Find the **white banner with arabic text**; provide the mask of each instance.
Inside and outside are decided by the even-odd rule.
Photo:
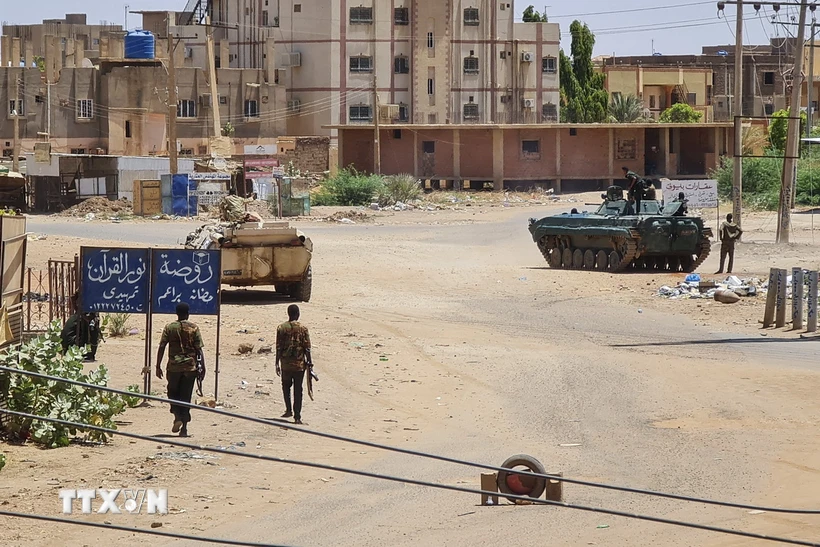
[[[662,179],[662,192],[664,203],[670,203],[676,200],[681,192],[683,192],[690,208],[718,208],[718,184],[716,180],[676,180]]]

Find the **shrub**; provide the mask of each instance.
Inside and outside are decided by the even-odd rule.
[[[659,118],[659,123],[697,123],[701,121],[703,114],[694,109],[693,107],[685,103],[677,103],[662,112]]]
[[[143,399],[140,395],[141,391],[137,384],[133,384],[126,387],[127,392],[137,394],[133,396],[123,396],[123,399],[126,405],[130,408],[134,408],[139,406],[143,403]]]
[[[325,205],[330,206],[360,206],[369,205],[380,192],[384,184],[382,176],[360,173],[351,167],[339,171],[336,175],[325,182],[317,193],[312,196],[311,200],[314,205],[319,206]]]
[[[114,394],[55,381],[36,378],[20,374],[8,374],[3,382],[8,386],[8,406],[9,410],[92,425],[109,429],[116,429],[113,417],[123,412],[126,405],[122,398]],[[109,373],[103,365],[87,374],[83,374],[83,356],[85,348],[71,347],[66,354],[61,354],[60,326],[58,322],[53,322],[46,333],[0,356],[1,365],[106,387]],[[49,448],[68,446],[72,437],[83,434],[85,440],[104,442],[108,440],[106,433],[16,416],[9,416],[8,431],[19,440],[30,439]]]
[[[789,118],[790,114],[788,110],[782,109],[777,111],[772,115],[768,131],[771,147],[780,151],[785,150],[785,146],[787,137]],[[801,137],[805,132],[805,126],[807,121],[806,112],[801,113],[800,133]]]
[[[0,470],[1,470],[5,467],[6,463],[6,457],[4,454],[0,454]]]
[[[783,164],[782,159],[775,157],[765,157],[761,158],[744,158],[743,163],[743,190],[744,202],[746,206],[770,210],[777,209],[779,203]],[[800,205],[820,205],[820,166],[808,158],[804,158],[798,161],[796,203]],[[733,163],[731,159],[724,158],[719,168],[711,174],[718,182],[719,194],[724,198],[730,198],[732,189]]]
[[[422,194],[422,189],[421,182],[413,176],[409,174],[401,174],[386,177],[378,195],[378,203],[383,206],[393,205],[398,202],[406,203],[420,198]]]
[[[126,335],[128,331],[127,327],[127,323],[131,315],[127,313],[113,313],[111,314],[106,314],[102,320],[101,331],[111,337],[121,337]]]

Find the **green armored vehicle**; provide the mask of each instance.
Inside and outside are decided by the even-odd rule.
[[[542,254],[551,268],[599,270],[613,272],[633,270],[650,270],[680,272],[692,272],[702,264],[710,252],[712,232],[711,228],[705,227],[701,218],[681,215],[683,203],[675,202],[664,205],[655,199],[641,200],[639,214],[635,214],[633,207],[624,197],[622,188],[612,185],[603,196],[604,202],[595,213],[567,213],[529,221],[529,231]]]

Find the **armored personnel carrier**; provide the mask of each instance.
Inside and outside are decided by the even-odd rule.
[[[313,246],[310,239],[286,222],[267,222],[234,224],[225,222],[204,225],[188,236],[185,246],[190,249],[221,249],[222,273],[222,282],[228,286],[247,287],[273,285],[276,292],[304,302],[310,301],[312,289],[312,276],[311,263]]]
[[[704,226],[702,218],[679,215],[681,203],[675,202],[664,205],[656,199],[645,199],[640,202],[640,211],[634,211],[633,204],[624,199],[623,188],[612,185],[603,196],[604,201],[595,213],[566,213],[529,221],[529,231],[542,254],[551,268],[580,269],[620,272],[632,270],[650,270],[680,272],[691,272],[698,268],[709,255],[712,229]]]

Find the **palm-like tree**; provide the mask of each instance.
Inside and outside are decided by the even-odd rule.
[[[644,110],[642,101],[634,95],[628,95],[614,94],[609,105],[609,117],[611,121],[621,123],[632,123],[640,121],[644,118]]]

